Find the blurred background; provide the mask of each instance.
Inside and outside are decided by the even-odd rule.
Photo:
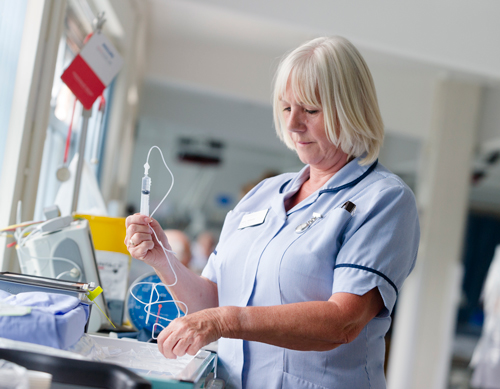
[[[57,169],[70,166],[78,149],[82,107],[59,77],[81,49],[96,17],[103,11],[106,21],[102,30],[125,60],[122,69],[92,109],[85,148],[86,174],[91,183],[81,188],[78,212],[120,217],[139,211],[141,178],[150,147],[158,145],[175,177],[175,186],[154,216],[165,229],[181,230],[191,242],[193,268],[203,268],[202,246],[212,250],[227,212],[235,206],[244,193],[263,178],[301,169],[301,161],[277,139],[272,121],[271,95],[273,76],[282,55],[317,35],[344,35],[359,48],[372,72],[387,133],[379,161],[404,179],[416,194],[421,217],[422,239],[417,267],[401,293],[388,343],[387,375],[389,388],[470,388],[473,369],[469,364],[483,327],[484,313],[480,292],[500,239],[500,1],[448,0],[409,2],[373,0],[369,1],[289,0],[0,0],[0,226],[14,224],[18,201],[22,200],[22,220],[43,220],[43,209],[67,197],[65,182],[56,178]],[[171,185],[171,178],[156,149],[150,155],[151,211],[158,205]],[[0,270],[17,270],[15,255],[2,236],[0,255]]]

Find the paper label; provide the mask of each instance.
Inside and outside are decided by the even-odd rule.
[[[108,299],[114,299],[124,301],[126,297],[129,267],[129,262],[130,256],[122,253],[113,252],[100,250],[96,250],[96,257],[101,281],[105,296]]]
[[[0,316],[22,316],[27,315],[31,313],[31,307],[19,306],[12,305],[6,304],[1,304],[0,302]]]
[[[123,59],[113,46],[107,37],[102,33],[94,33],[80,53],[81,58],[84,60],[106,87],[108,86],[121,68],[123,64]]]
[[[103,33],[94,33],[80,53],[75,58],[62,75],[61,78],[82,104],[85,109],[90,109],[95,101],[102,93],[105,88],[117,74],[123,64],[122,58]]]

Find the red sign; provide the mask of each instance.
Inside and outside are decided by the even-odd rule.
[[[80,53],[72,62],[62,75],[61,78],[82,104],[85,109],[90,109],[95,101],[101,94],[105,88],[109,84],[119,71],[123,63],[123,59],[105,36],[101,33],[94,33]]]

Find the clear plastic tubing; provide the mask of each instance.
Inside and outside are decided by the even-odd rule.
[[[149,199],[151,183],[151,178],[147,175],[145,175],[142,179],[141,195],[141,199],[140,212],[142,215],[149,216]]]

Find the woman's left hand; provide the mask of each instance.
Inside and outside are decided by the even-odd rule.
[[[222,335],[222,308],[212,308],[196,312],[174,320],[161,332],[157,339],[159,351],[167,358],[175,359],[179,356],[184,356],[185,354],[194,355],[204,346],[219,339]]]

